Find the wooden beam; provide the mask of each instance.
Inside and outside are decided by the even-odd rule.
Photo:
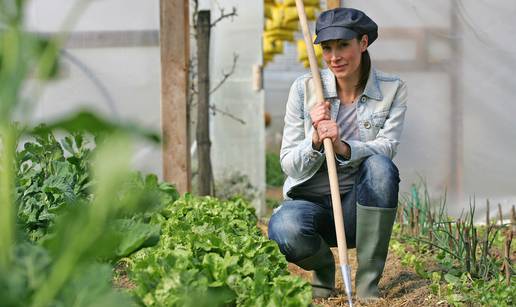
[[[175,185],[181,194],[191,191],[190,149],[188,99],[189,61],[189,0],[160,0],[160,39],[161,61],[161,119],[163,142],[162,152],[163,156],[163,179]]]
[[[456,38],[450,40],[450,45],[452,52],[452,63],[454,64],[449,66],[450,87],[450,98],[451,102],[450,107],[450,145],[451,153],[450,151],[449,184],[449,194],[452,206],[460,206],[463,199],[463,147],[464,143],[463,138],[463,105],[461,93],[463,92],[461,80],[462,80],[462,68],[461,61],[463,60],[462,51],[462,40],[457,38],[462,37],[462,27],[459,19],[460,9],[458,1],[452,1],[452,10],[450,11],[451,25],[450,24],[451,37]]]
[[[66,39],[63,47],[67,49],[107,48],[147,47],[159,47],[160,43],[159,38],[159,30],[116,30],[114,31],[77,31],[61,33],[63,32],[28,32],[34,35],[45,38],[51,38],[57,35],[63,35]]]
[[[155,47],[159,46],[159,31],[155,30],[129,30],[125,31],[89,31],[73,32],[68,35],[65,44],[65,48],[106,48],[149,47]]]

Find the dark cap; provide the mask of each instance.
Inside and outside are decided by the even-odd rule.
[[[317,36],[314,43],[318,44],[324,41],[340,39],[349,40],[366,34],[368,37],[368,45],[371,45],[378,36],[378,25],[363,12],[359,10],[351,8],[335,8],[337,9],[328,10],[321,13],[316,22],[316,27],[315,31]]]

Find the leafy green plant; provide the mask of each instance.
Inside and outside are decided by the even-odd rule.
[[[406,226],[402,224],[402,229],[409,229],[405,237],[440,251],[440,260],[445,260],[449,263],[448,257],[455,263],[456,268],[469,273],[476,277],[486,280],[498,275],[498,269],[501,263],[501,259],[492,256],[491,252],[494,246],[494,242],[500,242],[500,228],[488,221],[486,227],[480,227],[474,224],[475,211],[476,205],[474,199],[470,203],[470,209],[466,214],[462,214],[457,220],[450,219],[445,213],[446,197],[437,204],[432,204],[425,185],[417,186],[413,184],[410,196],[402,198],[400,205],[400,213],[398,217],[401,222],[405,221]]]
[[[86,201],[90,195],[89,187],[91,183],[90,176],[90,149],[82,134],[77,133],[64,137],[61,143],[57,141],[53,133],[41,136],[36,136],[34,140],[25,142],[22,150],[17,153],[16,200],[18,209],[17,222],[23,225],[32,240],[38,240],[44,235],[54,219],[57,212],[63,209],[63,206],[80,201]]]
[[[49,124],[45,127],[19,129],[19,125],[13,124],[13,113],[30,111],[30,100],[22,95],[27,78],[34,77],[45,80],[54,76],[57,70],[60,39],[39,37],[24,30],[23,16],[25,1],[0,1],[0,294],[2,306],[128,306],[133,305],[130,295],[114,290],[111,283],[112,266],[98,261],[115,260],[121,256],[129,254],[145,244],[152,244],[148,239],[156,236],[156,225],[141,226],[146,217],[142,212],[154,205],[148,203],[145,189],[124,190],[131,175],[129,168],[131,150],[127,134],[132,133],[156,140],[155,135],[129,125],[104,120],[90,112],[82,112]],[[73,133],[86,131],[103,137],[95,153],[90,178],[88,152],[82,145],[81,137]],[[51,134],[54,130],[63,130],[73,134],[60,145]],[[21,135],[35,136],[18,155],[16,149]],[[29,234],[39,242],[29,241],[17,225],[29,227]],[[132,238],[130,242],[124,241],[129,230]],[[128,217],[134,217],[134,223],[127,221]],[[116,194],[123,191],[124,195]]]
[[[503,238],[502,231],[507,225],[498,226],[490,222],[489,213],[486,219],[486,226],[473,224],[476,205],[474,199],[470,204],[470,210],[455,221],[445,214],[445,198],[437,204],[432,204],[425,185],[414,185],[410,194],[402,199],[399,205],[398,225],[393,229],[399,241],[393,240],[391,246],[393,251],[402,257],[402,262],[413,267],[420,276],[432,280],[431,288],[435,294],[447,300],[453,306],[473,303],[488,306],[510,306],[516,302],[515,276],[509,258],[502,256],[500,248],[502,241],[510,250],[511,236]],[[503,262],[505,274],[499,272]],[[498,241],[498,250],[494,243]],[[437,266],[428,265],[435,263]]]
[[[280,206],[282,201],[280,200],[270,198],[266,198],[266,204],[268,208],[274,209]]]
[[[272,186],[282,186],[285,179],[286,178],[281,168],[279,155],[275,153],[267,152],[266,155],[266,181],[267,185]]]
[[[162,226],[162,239],[156,247],[142,250],[131,257],[132,263],[130,274],[138,287],[133,291],[143,305],[150,306],[217,306],[228,305],[249,306],[308,306],[311,301],[311,292],[309,284],[296,277],[289,276],[286,262],[275,243],[266,239],[256,226],[257,220],[251,207],[244,200],[221,201],[210,197],[198,198],[187,195],[166,208],[151,219]],[[210,301],[204,301],[198,297],[206,297]]]
[[[98,263],[98,259],[115,259],[121,252],[115,247],[122,246],[125,238],[117,235],[117,221],[122,217],[142,209],[137,201],[142,198],[142,190],[132,190],[131,197],[121,198],[111,191],[122,191],[129,176],[129,158],[127,141],[120,137],[113,137],[110,143],[106,143],[99,147],[93,164],[93,173],[96,179],[92,187],[94,197],[91,204],[74,206],[62,214],[58,215],[48,234],[42,241],[40,246],[24,241],[22,235],[14,240],[8,260],[9,266],[0,268],[0,296],[9,298],[7,306],[43,306],[59,304],[67,305],[72,302],[78,306],[87,306],[93,304],[101,304],[106,301],[113,302],[113,306],[130,303],[130,297],[114,291],[111,285],[111,266]],[[82,301],[76,301],[78,293],[82,293]],[[17,293],[25,293],[21,298]]]

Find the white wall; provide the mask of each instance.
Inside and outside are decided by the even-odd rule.
[[[160,132],[160,56],[159,47],[143,47],[135,46],[118,48],[69,48],[65,50],[66,54],[61,59],[62,72],[60,77],[46,85],[42,94],[38,95],[31,119],[35,122],[47,121],[81,108],[93,109],[107,117],[132,121]],[[119,0],[81,1],[90,4],[77,11],[73,10],[80,1],[74,0],[31,0],[26,7],[26,26],[28,30],[38,32],[51,32],[66,30],[74,32],[97,31],[159,30],[159,0]],[[141,143],[136,152],[134,160],[135,167],[145,172],[152,172],[161,176],[161,150],[159,145]],[[73,27],[63,29],[64,22],[68,15],[77,13],[78,18],[73,19]],[[96,83],[100,83],[100,88]]]
[[[231,21],[225,20],[217,24],[212,33],[211,46],[211,82],[213,86],[222,78],[221,71],[228,72],[231,66],[234,53],[238,55],[238,60],[235,72],[221,88],[211,96],[211,103],[218,108],[243,120],[245,125],[220,114],[212,117],[212,157],[214,165],[214,173],[216,178],[223,178],[236,171],[249,176],[251,184],[259,190],[259,196],[255,203],[259,215],[264,214],[265,172],[265,146],[264,109],[264,95],[263,90],[253,91],[253,66],[262,64],[261,38],[263,26],[263,1],[218,0],[219,5],[229,12],[232,7],[236,7],[238,16]],[[212,5],[212,21],[219,16],[217,5]]]
[[[211,98],[211,104],[245,121],[245,126],[220,114],[211,117],[212,157],[215,179],[221,179],[236,171],[248,176],[252,185],[258,189],[259,195],[254,202],[258,215],[264,211],[265,177],[265,153],[263,109],[264,97],[263,91],[254,91],[252,85],[252,67],[262,63],[261,36],[263,25],[263,5],[261,1],[246,2],[225,0],[212,3],[212,21],[219,17],[219,5],[228,12],[236,5],[238,17],[221,21],[212,31],[211,44],[211,82],[213,87],[222,78],[222,71],[228,72],[231,67],[234,52],[239,56],[235,72]],[[45,121],[62,115],[81,107],[97,110],[106,116],[133,121],[160,132],[160,54],[158,46],[146,47],[135,46],[115,48],[69,48],[65,52],[87,69],[87,73],[66,57],[62,58],[63,72],[59,80],[50,82],[38,98],[31,119],[36,122]],[[100,0],[88,1],[89,5],[80,11],[73,23],[72,32],[93,31],[120,31],[159,30],[159,0]],[[27,30],[41,32],[53,32],[61,30],[64,20],[78,0],[32,0],[27,7]],[[141,144],[135,156],[135,166],[145,172],[152,172],[161,176],[161,148],[155,145]],[[91,76],[104,87],[105,92],[92,81]]]
[[[61,30],[62,24],[67,16],[78,13],[78,18],[74,19],[74,27],[67,30],[82,31],[101,31],[159,29],[159,0],[28,0],[26,15],[26,24],[29,29],[33,30],[54,32]],[[79,12],[74,9],[79,7]],[[86,3],[85,7],[81,3]]]

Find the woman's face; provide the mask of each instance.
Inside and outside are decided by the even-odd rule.
[[[359,69],[361,61],[361,55],[367,48],[367,37],[365,34],[359,42],[357,39],[345,40],[333,40],[321,42],[321,47],[323,51],[323,58],[329,68],[338,79],[347,79],[359,77],[360,71]]]

